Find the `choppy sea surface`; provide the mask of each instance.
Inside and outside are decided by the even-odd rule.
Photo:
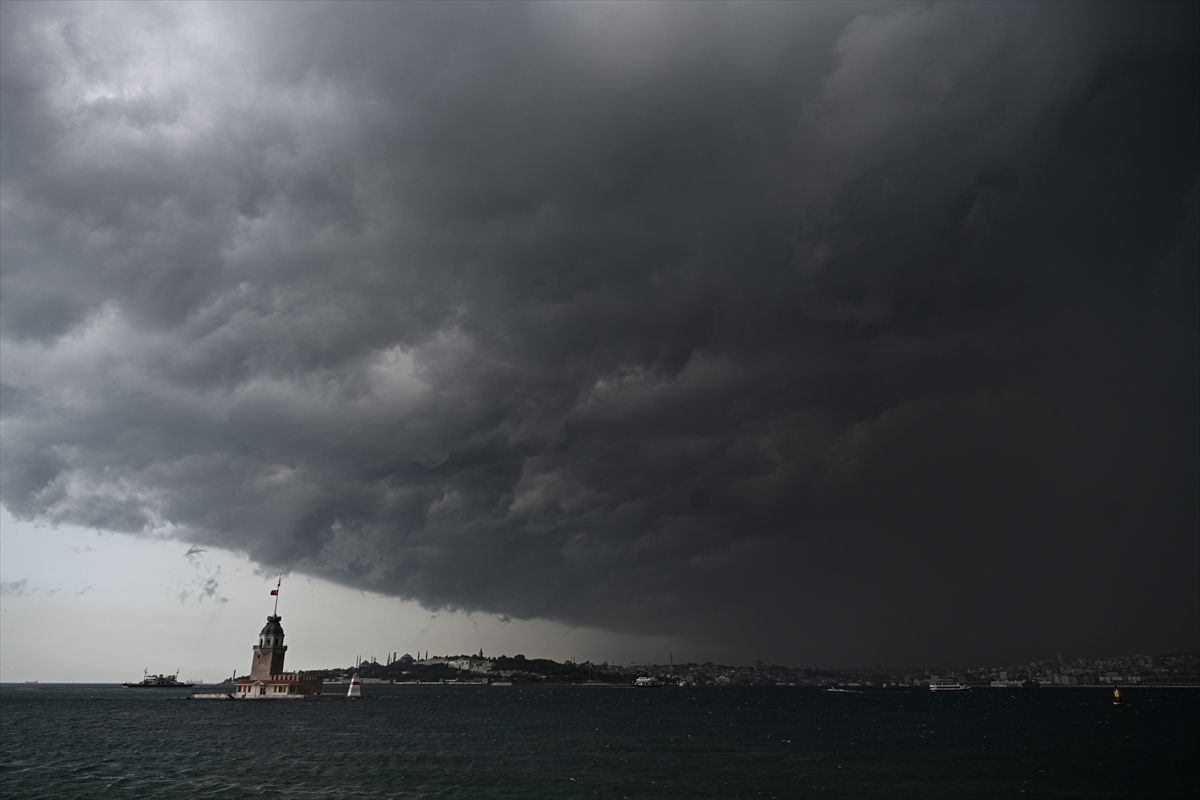
[[[1200,689],[1129,689],[1123,707],[1112,707],[1108,692],[1100,689],[980,690],[952,694],[903,689],[834,694],[807,688],[599,688],[532,686],[368,686],[362,701],[189,702],[186,690],[143,690],[104,685],[0,685],[0,798],[286,798],[849,798],[1160,798],[1200,796]]]

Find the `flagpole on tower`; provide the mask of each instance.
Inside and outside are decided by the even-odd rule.
[[[277,579],[277,586],[270,592],[275,598],[273,616],[278,616],[278,610],[279,592],[281,584],[282,576]]]

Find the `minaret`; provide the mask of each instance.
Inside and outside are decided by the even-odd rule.
[[[271,593],[275,598],[274,613],[267,617],[267,623],[260,632],[258,644],[253,647],[252,665],[250,675],[251,679],[267,679],[274,675],[283,673],[285,655],[287,648],[284,644],[284,632],[280,623],[282,618],[277,614],[279,590],[281,578]]]

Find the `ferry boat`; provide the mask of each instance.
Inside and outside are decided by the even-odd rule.
[[[665,684],[660,680],[656,678],[648,676],[643,676],[635,679],[632,684],[635,687],[661,687]]]
[[[929,684],[930,691],[938,692],[939,691],[963,691],[969,689],[968,686],[959,682],[939,681],[934,681]]]
[[[177,680],[178,670],[174,675],[162,674],[149,674],[148,669],[144,671],[144,677],[142,681],[138,682],[123,682],[122,686],[130,688],[189,688],[193,686],[193,683],[181,682]]]

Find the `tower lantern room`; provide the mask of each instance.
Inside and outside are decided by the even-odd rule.
[[[251,679],[266,679],[283,673],[285,655],[287,648],[284,644],[284,632],[281,625],[281,617],[277,615],[269,615],[267,619],[267,623],[261,631],[259,637],[258,644],[253,647],[252,665],[250,675]]]

